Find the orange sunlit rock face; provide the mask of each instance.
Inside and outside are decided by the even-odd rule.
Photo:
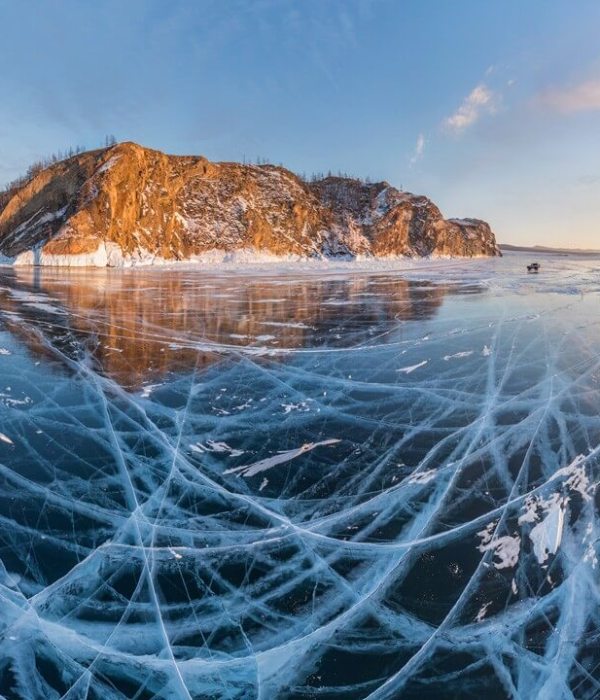
[[[155,256],[167,260],[181,260],[213,250],[231,251],[249,249],[280,255],[430,255],[483,256],[500,255],[493,233],[485,222],[473,219],[445,220],[437,207],[425,197],[402,192],[384,182],[371,184],[349,178],[331,177],[307,183],[281,166],[209,162],[205,157],[172,156],[131,143],[122,144],[81,154],[42,170],[27,183],[3,196],[0,202],[0,252],[12,258],[34,250],[33,263],[42,256],[66,256],[93,254],[102,244],[119,253],[101,264],[116,264],[124,258]]]

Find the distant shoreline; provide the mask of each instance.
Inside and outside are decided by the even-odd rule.
[[[499,248],[503,251],[524,252],[535,254],[536,253],[542,254],[542,253],[566,255],[581,255],[586,256],[591,255],[596,256],[600,254],[600,249],[561,248],[557,248],[542,246],[520,246],[508,244],[499,244]]]

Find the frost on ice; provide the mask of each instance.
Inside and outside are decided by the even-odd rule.
[[[195,271],[11,270],[0,275],[0,694],[3,698],[287,700],[394,700],[398,698],[595,698],[599,691],[598,519],[596,487],[600,470],[600,330],[591,320],[598,309],[597,263],[548,258],[536,279],[523,277],[521,260],[510,256],[491,262],[426,261],[402,273],[270,275],[229,277]],[[268,352],[258,353],[256,343],[268,343]]]

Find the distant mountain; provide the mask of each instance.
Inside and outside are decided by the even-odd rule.
[[[312,256],[400,255],[411,256],[492,256],[501,254],[489,225],[478,219],[444,219],[436,206],[427,198],[400,191],[385,182],[372,184],[348,178],[330,177],[308,183],[280,166],[211,162],[200,156],[171,156],[127,142],[104,149],[83,153],[50,166],[0,196],[0,253],[19,264],[112,265],[192,259],[209,251],[221,251],[226,255],[240,250],[279,255]]]
[[[528,252],[533,254],[538,253],[560,254],[589,255],[600,255],[600,249],[559,248],[556,248],[544,246],[520,246],[508,244],[499,244],[499,248],[503,251]]]

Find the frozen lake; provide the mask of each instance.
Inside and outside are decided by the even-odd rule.
[[[596,485],[600,471],[600,258],[539,255],[540,274],[526,275],[527,257],[513,253],[500,260],[409,262],[404,269],[302,266],[279,274],[269,267],[215,273],[207,269],[73,270],[3,269],[0,275],[0,696],[13,699],[287,699],[594,698],[600,695],[600,603]]]

